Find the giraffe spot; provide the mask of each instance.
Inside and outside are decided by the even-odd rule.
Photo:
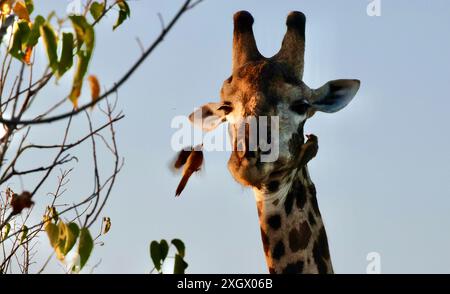
[[[330,257],[328,243],[326,232],[323,226],[320,230],[319,234],[318,241],[321,245],[323,256],[325,259],[329,259]]]
[[[293,188],[294,184],[293,185],[290,189],[287,195],[284,203],[284,207],[285,209],[286,215],[289,215],[290,214],[292,210],[295,197],[294,190]]]
[[[326,230],[322,227],[319,232],[319,234],[318,238],[315,243],[313,249],[313,254],[314,260],[318,269],[319,274],[324,274],[328,272],[328,270],[327,263],[324,261],[329,259],[330,255],[329,256],[329,251],[327,239],[325,231]]]
[[[279,260],[285,253],[285,247],[281,239],[275,246],[273,249],[272,253],[272,257],[277,260]]]
[[[299,209],[303,209],[304,206],[306,202],[306,190],[304,186],[299,181],[296,187],[296,204]]]
[[[310,195],[311,199],[311,203],[314,210],[317,215],[320,215],[320,212],[316,196],[316,189],[314,185],[314,184],[308,186],[308,191]]]
[[[275,230],[279,229],[281,226],[281,216],[278,214],[274,215],[273,215],[268,218],[268,223],[271,228]]]
[[[269,183],[267,187],[267,188],[270,193],[274,193],[274,192],[278,191],[280,183],[279,181],[275,180],[270,182]]]
[[[292,185],[286,197],[284,205],[285,207],[286,214],[289,215],[292,210],[294,201],[295,198],[296,200],[296,204],[297,208],[302,209],[306,203],[307,200],[306,195],[306,189],[301,182],[302,181],[296,180]]]
[[[299,250],[300,248],[300,234],[298,230],[294,228],[290,231],[289,236],[289,246],[292,252],[295,252]]]
[[[310,226],[314,226],[316,223],[316,222],[315,218],[312,212],[310,211],[308,214],[308,219]]]
[[[309,226],[307,222],[303,222],[299,225],[299,229],[294,228],[290,231],[289,236],[289,246],[292,252],[295,252],[301,249],[305,249],[308,245],[312,234]]]
[[[318,242],[315,242],[313,250],[313,254],[316,266],[317,266],[318,272],[320,274],[326,274],[327,272],[327,266],[324,260],[321,255],[320,250],[320,246]]]
[[[300,235],[302,236],[301,240],[301,244],[304,244],[304,247],[302,248],[306,248],[309,242],[309,240],[312,234],[310,227],[306,221],[305,221],[301,223],[300,222],[299,229]]]
[[[267,257],[268,255],[270,244],[269,243],[269,239],[267,235],[263,229],[261,228],[260,227],[262,241],[263,245],[264,252]]]
[[[298,261],[295,263],[290,263],[283,269],[282,274],[298,274],[303,272],[304,264],[304,262],[302,261]]]

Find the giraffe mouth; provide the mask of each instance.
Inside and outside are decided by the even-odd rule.
[[[267,180],[267,175],[269,174],[266,170],[265,164],[258,162],[257,158],[253,157],[240,157],[236,152],[232,152],[232,154],[228,162],[228,168],[231,174],[235,180],[242,184],[246,186],[258,187]]]
[[[274,179],[278,179],[280,180],[289,175],[292,169],[292,165],[287,161],[282,159],[275,162],[263,162],[259,160],[258,156],[250,156],[240,157],[236,152],[232,152],[228,162],[228,169],[235,180],[239,183],[245,186],[249,186],[259,188],[262,186],[267,185]]]

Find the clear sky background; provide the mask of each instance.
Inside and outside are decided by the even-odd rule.
[[[207,153],[205,172],[191,179],[182,197],[175,199],[174,192],[179,179],[166,168],[176,152],[170,147],[170,139],[175,130],[169,126],[173,116],[191,113],[194,107],[218,99],[222,81],[231,74],[232,14],[239,10],[249,10],[255,18],[254,30],[259,50],[268,57],[279,50],[285,30],[285,18],[290,10],[303,11],[307,17],[306,57],[304,81],[311,87],[318,87],[329,80],[343,78],[356,78],[362,81],[361,89],[353,102],[345,109],[333,115],[318,114],[306,124],[306,132],[318,135],[320,142],[319,156],[310,163],[311,176],[317,187],[319,203],[328,234],[334,267],[337,273],[365,273],[368,252],[380,252],[383,273],[450,273],[450,136],[448,131],[450,99],[450,1],[382,0],[381,17],[369,17],[366,13],[367,0],[327,1],[323,0],[273,1],[207,0],[184,16],[154,53],[119,92],[119,106],[127,116],[118,126],[119,149],[125,158],[125,165],[104,214],[112,218],[112,231],[103,239],[105,246],[96,248],[87,268],[102,260],[95,273],[146,273],[152,268],[148,248],[150,240],[180,238],[187,244],[188,273],[266,273],[255,203],[251,191],[240,186],[233,180],[226,167],[229,153],[223,152]],[[115,15],[97,28],[97,47],[90,73],[96,74],[104,85],[110,86],[141,54],[135,38],[139,37],[144,44],[149,44],[160,31],[159,11],[167,22],[183,1],[131,0],[132,18],[113,34],[111,30]],[[68,197],[75,197],[85,183],[91,183],[92,177],[82,169],[90,159],[90,148],[77,155],[82,159],[74,173]],[[52,9],[63,12],[68,1],[36,0],[41,13]],[[48,98],[58,100],[70,84],[62,81],[62,89],[47,93]],[[43,239],[39,260],[45,260],[50,250],[47,240]],[[47,272],[62,271],[54,261]],[[54,136],[47,128],[41,139]]]

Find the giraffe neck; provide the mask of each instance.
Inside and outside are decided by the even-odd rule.
[[[270,273],[333,273],[326,233],[317,202],[315,186],[310,179],[306,165],[300,170],[296,170],[289,176],[285,177],[285,182],[274,182],[266,188],[259,190],[254,190],[256,198],[263,245],[267,263]]]

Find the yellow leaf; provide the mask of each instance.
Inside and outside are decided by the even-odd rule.
[[[60,221],[58,225],[59,233],[58,238],[59,236],[58,242],[55,248],[55,251],[58,259],[62,261],[65,257],[65,253],[64,250],[68,236],[68,230],[66,224],[62,221]]]
[[[79,83],[74,83],[73,87],[72,88],[71,94],[70,94],[69,98],[72,103],[74,107],[74,109],[77,109],[78,107],[78,98],[80,97],[81,93],[81,84]]]
[[[103,234],[104,234],[108,233],[111,227],[111,221],[109,217],[104,217],[103,219],[104,227]]]
[[[50,243],[53,248],[55,248],[58,246],[59,238],[59,229],[57,225],[49,222],[45,226],[45,230],[47,233]]]
[[[90,75],[88,78],[88,80],[90,85],[92,101],[96,101],[100,95],[100,85],[98,80],[96,76],[94,75]]]
[[[9,15],[11,12],[11,7],[13,3],[13,0],[3,0],[5,1],[0,1],[0,4],[1,14],[5,15]]]
[[[44,227],[46,227],[48,223],[52,222],[51,221],[51,219],[46,213],[43,217],[42,222],[44,225]]]
[[[28,11],[24,3],[19,1],[17,1],[13,9],[14,13],[21,19],[23,19],[29,22],[30,22],[30,19]]]

